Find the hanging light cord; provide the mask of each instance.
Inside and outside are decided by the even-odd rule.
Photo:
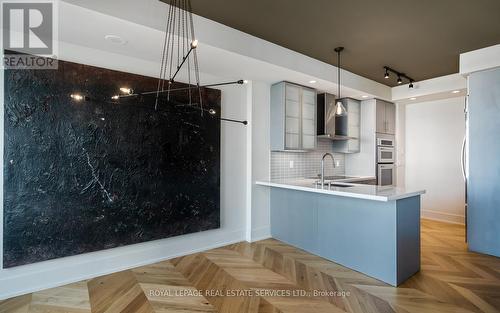
[[[242,79],[235,81],[223,82],[201,85],[200,83],[199,68],[197,53],[198,41],[195,36],[192,9],[190,0],[170,0],[167,18],[165,25],[164,41],[162,47],[160,68],[157,87],[155,91],[134,92],[130,88],[126,94],[111,96],[112,101],[104,100],[107,103],[116,103],[122,99],[127,99],[152,95],[156,96],[154,108],[156,112],[161,100],[165,98],[169,102],[173,102],[170,98],[170,92],[183,91],[188,93],[189,100],[187,104],[182,105],[196,107],[203,118],[204,112],[208,112],[210,117],[223,121],[237,123],[245,125],[249,123],[245,120],[241,120],[219,117],[214,110],[204,108],[202,93],[202,89],[206,88],[237,84],[242,85],[248,82]],[[174,80],[180,72],[182,68],[187,68],[187,76],[188,82],[186,87],[175,87]],[[77,101],[102,101],[91,97],[78,95]],[[197,103],[193,103],[193,89],[197,90],[199,100]],[[194,81],[191,83],[192,76],[191,69],[194,70]],[[176,56],[176,64],[173,63]]]
[[[341,96],[341,71],[340,67],[341,55],[341,51],[339,47],[337,51],[338,57],[338,61],[337,65],[338,69],[338,97],[340,100]]]
[[[170,93],[176,91],[188,91],[189,105],[192,105],[192,89],[197,89],[199,107],[201,116],[203,116],[205,110],[203,100],[202,88],[234,84],[242,84],[247,81],[242,80],[204,85],[200,84],[199,66],[197,52],[198,41],[195,36],[192,9],[190,0],[170,0],[165,29],[165,33],[161,56],[161,63],[157,87],[156,91],[149,91],[117,96],[112,99],[117,99],[155,94],[155,110],[157,110],[161,99],[161,94],[167,93],[166,100],[170,102]],[[187,67],[187,71],[188,87],[172,88],[175,79],[183,67]],[[218,118],[224,121],[241,123],[247,126],[247,121],[240,121],[223,118]],[[194,80],[193,85],[191,82],[191,69],[194,69]],[[175,52],[177,61],[174,65]],[[165,82],[167,85],[165,89]]]
[[[338,97],[340,100],[341,96],[341,53],[344,49],[344,47],[338,47],[333,50],[337,53],[337,63],[338,79],[337,84],[338,82]]]

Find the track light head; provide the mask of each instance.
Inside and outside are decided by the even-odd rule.
[[[387,67],[383,67],[385,68],[385,72],[384,77],[386,79],[388,79],[390,75],[389,76],[389,72]]]
[[[398,84],[402,84],[402,80],[400,76],[398,76],[397,82]]]
[[[70,95],[71,99],[72,99],[76,101],[80,101],[85,99],[85,97],[80,94],[72,94]]]
[[[414,80],[411,80],[409,86],[410,89],[414,88],[413,81]]]

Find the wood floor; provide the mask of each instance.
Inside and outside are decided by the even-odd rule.
[[[462,226],[424,220],[422,224],[422,270],[402,285],[396,288],[331,262],[271,239],[250,244],[245,242],[170,260],[69,285],[6,300],[0,302],[0,312],[32,313],[51,312],[71,313],[80,312],[110,313],[115,312],[172,312],[177,313],[198,312],[251,312],[270,313],[303,312],[396,312],[400,313],[421,312],[500,312],[500,258],[467,252],[464,242],[464,230]]]

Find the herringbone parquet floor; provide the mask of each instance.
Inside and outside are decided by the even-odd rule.
[[[500,312],[500,258],[467,252],[464,240],[464,230],[462,226],[424,220],[422,224],[422,270],[402,285],[395,288],[369,277],[272,239],[249,244],[244,242],[151,265],[96,278],[90,280],[10,299],[0,302],[0,312],[38,313],[45,312],[72,313],[77,312],[109,313],[120,312],[170,312],[177,313],[198,312],[253,312],[258,313],[315,312],[396,312],[400,313],[421,312]]]

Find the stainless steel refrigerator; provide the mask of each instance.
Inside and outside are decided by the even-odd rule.
[[[500,68],[472,73],[468,78],[468,93],[466,111],[467,128],[463,154],[464,174],[466,181],[466,220],[467,238],[469,250],[490,255],[500,256]]]

